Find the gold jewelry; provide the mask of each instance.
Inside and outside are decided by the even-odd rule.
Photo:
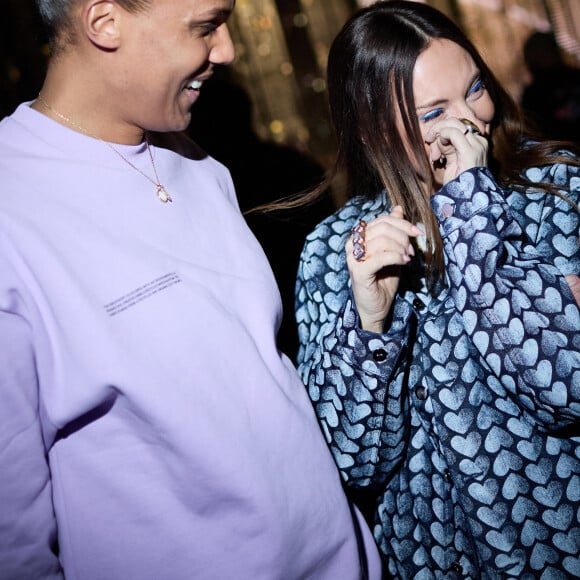
[[[481,136],[482,134],[476,124],[470,120],[466,118],[461,118],[459,119],[466,127],[466,128],[463,134],[466,135],[469,133]]]
[[[37,98],[41,105],[62,120],[82,133],[90,137],[98,140],[106,145],[131,167],[156,186],[156,194],[159,200],[164,203],[172,202],[172,198],[160,182],[152,153],[148,139],[147,134],[145,134],[145,144],[150,157],[156,180],[154,180],[135,165],[110,143],[95,136],[71,119],[54,109],[49,105],[40,93]]]

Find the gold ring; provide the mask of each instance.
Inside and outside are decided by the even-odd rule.
[[[459,119],[466,127],[464,134],[465,136],[468,132],[469,133],[482,136],[482,134],[477,125],[472,121],[466,118],[461,118]]]

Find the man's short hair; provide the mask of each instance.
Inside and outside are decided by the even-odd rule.
[[[45,28],[53,53],[59,49],[74,41],[74,30],[71,23],[71,14],[75,5],[84,0],[35,0],[39,12]],[[144,10],[150,5],[153,0],[113,0],[129,12],[138,12]]]

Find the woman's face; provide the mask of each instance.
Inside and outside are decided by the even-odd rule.
[[[413,88],[416,113],[422,137],[424,137],[434,123],[439,123],[449,118],[468,119],[477,125],[481,133],[489,137],[491,122],[495,113],[495,107],[485,86],[480,78],[480,71],[467,51],[452,41],[444,39],[434,39],[417,59],[413,73]],[[442,183],[443,168],[435,166],[433,171],[436,183]],[[425,143],[425,151],[429,157],[429,146]]]

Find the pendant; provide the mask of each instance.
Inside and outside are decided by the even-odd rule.
[[[161,184],[157,184],[157,196],[159,200],[163,203],[172,202],[172,199],[168,192],[167,192]]]

